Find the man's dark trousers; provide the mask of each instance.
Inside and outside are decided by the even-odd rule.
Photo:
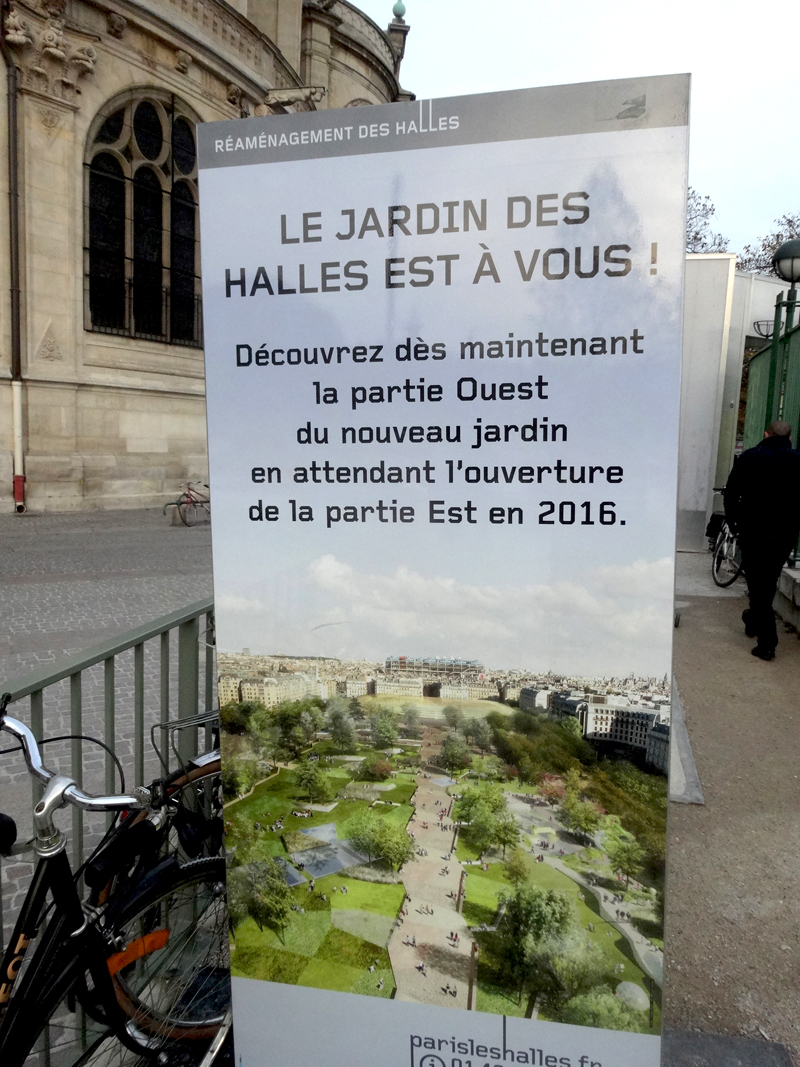
[[[778,641],[775,617],[772,605],[781,571],[794,545],[794,537],[785,535],[768,537],[763,535],[757,537],[742,535],[739,540],[745,577],[747,582],[750,606],[746,624],[748,632],[757,637],[757,647],[767,651],[775,651]]]

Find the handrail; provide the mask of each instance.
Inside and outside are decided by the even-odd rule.
[[[12,702],[20,699],[104,661],[134,646],[168,631],[214,609],[214,597],[208,597],[119,635],[114,638],[71,656],[65,657],[22,678],[4,685],[3,689],[11,693]]]

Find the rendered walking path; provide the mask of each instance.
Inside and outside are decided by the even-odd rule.
[[[408,913],[389,939],[388,949],[397,987],[396,999],[466,1009],[470,961],[473,941],[468,926],[456,909],[456,901],[463,868],[453,854],[449,861],[442,858],[449,852],[453,831],[443,832],[439,825],[437,799],[446,811],[452,800],[444,788],[421,772],[417,775],[416,810],[407,828],[414,836],[416,846],[428,850],[428,856],[416,856],[403,867],[403,883],[410,900],[404,905]],[[421,753],[422,765],[439,751],[439,744],[431,740],[432,730],[425,728]],[[456,948],[448,936],[451,932],[459,935],[459,944]],[[416,937],[416,948],[403,943]],[[426,966],[425,976],[416,968],[424,962]],[[456,990],[456,997],[446,992],[448,985]],[[423,912],[426,905],[432,908],[433,914]],[[449,868],[448,876],[441,873],[445,867]]]

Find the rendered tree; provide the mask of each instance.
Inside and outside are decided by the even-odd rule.
[[[460,709],[453,705],[447,705],[443,710],[443,715],[448,726],[452,731],[460,728],[463,722],[463,714]]]
[[[491,847],[497,841],[497,820],[495,815],[484,803],[479,801],[472,810],[468,831],[469,838],[474,847],[479,851],[481,858],[487,849]]]
[[[442,743],[440,755],[442,764],[451,775],[455,770],[462,769],[469,758],[469,752],[467,744],[462,734],[455,730],[451,730],[445,737]]]
[[[283,870],[274,858],[250,865],[252,881],[252,899],[250,913],[261,930],[266,925],[276,930],[282,942],[284,941],[284,932],[291,919],[292,893],[286,882]]]
[[[414,855],[414,843],[404,827],[379,819],[380,827],[376,842],[377,855],[383,860],[394,870],[398,870]]]
[[[567,795],[578,795],[581,787],[580,772],[574,767],[568,770],[564,778],[565,791]]]
[[[539,793],[551,807],[559,803],[564,795],[564,788],[562,784],[548,779],[544,779],[539,788]]]
[[[316,734],[322,727],[325,721],[325,717],[321,709],[310,705],[301,712],[299,724],[305,736],[306,742],[316,739]]]
[[[229,930],[236,944],[236,928],[249,916],[252,897],[252,887],[246,869],[241,866],[227,870],[227,906]]]
[[[476,806],[481,806],[494,814],[505,810],[506,806],[504,793],[501,787],[495,783],[482,783],[472,788],[467,789],[454,804],[453,815],[458,820],[468,822],[473,818],[473,811]]]
[[[378,855],[382,833],[383,822],[377,814],[369,808],[358,813],[344,824],[343,833],[345,837],[357,851],[366,854],[370,863]]]
[[[304,760],[294,769],[294,776],[297,784],[309,797],[312,801],[324,787],[324,776],[316,763],[311,763]]]
[[[250,724],[250,732],[256,747],[260,754],[267,757],[272,764],[276,763],[283,750],[282,736],[279,727],[274,724],[266,708],[253,715]]]
[[[613,964],[597,943],[593,941],[579,930],[576,929],[546,946],[546,964],[553,978],[551,1000],[560,1007],[567,1001],[613,978]]]
[[[255,783],[257,776],[255,765],[253,760],[238,759],[235,762],[235,769],[238,782],[238,788],[239,794],[245,794],[249,792]]]
[[[529,856],[520,847],[515,847],[505,862],[505,873],[510,883],[515,887],[521,886],[528,882],[531,876],[533,869],[533,865]]]
[[[565,797],[560,814],[561,820],[567,828],[587,838],[591,838],[600,825],[601,817],[595,806],[591,801],[577,799],[573,794],[569,794]]]
[[[633,837],[628,837],[606,842],[606,850],[612,869],[617,873],[625,876],[627,889],[632,877],[636,877],[641,871],[646,852]]]
[[[559,1014],[559,1022],[576,1025],[627,1032],[636,1032],[640,1029],[634,1015],[605,987],[598,987],[569,1000]]]
[[[582,737],[583,735],[582,729],[579,720],[572,716],[568,716],[560,721],[561,728],[575,737]]]
[[[351,716],[356,720],[362,720],[366,717],[363,708],[358,699],[354,697],[350,700],[349,709]]]
[[[232,826],[226,837],[226,844],[233,852],[233,857],[230,863],[231,868],[245,865],[253,858],[258,841],[258,835],[251,820],[242,815],[235,815],[232,821]]]
[[[536,980],[538,970],[531,966],[531,957],[537,952],[542,952],[548,943],[567,936],[576,926],[577,918],[573,903],[565,892],[557,890],[548,890],[536,885],[523,884],[515,888],[514,892],[506,898],[506,909],[500,929],[503,962],[506,972],[517,988],[520,1001],[526,984]]]
[[[376,748],[391,748],[396,744],[398,736],[396,719],[392,712],[385,708],[381,708],[369,719],[373,742]]]
[[[338,709],[329,716],[329,727],[332,740],[339,748],[342,755],[346,751],[354,751],[356,747],[356,733],[352,720],[347,712]]]
[[[393,771],[392,763],[384,759],[373,760],[369,765],[369,773],[373,780],[381,782],[387,780],[391,775]]]
[[[220,724],[223,732],[233,734],[247,733],[252,715],[259,710],[263,710],[264,706],[261,702],[238,702],[234,701],[220,707]]]
[[[416,706],[410,703],[404,703],[401,709],[408,733],[412,736],[416,736],[418,731],[420,716]]]
[[[508,810],[495,815],[495,830],[494,843],[499,844],[503,850],[503,859],[505,859],[506,852],[506,848],[510,846],[516,846],[520,838],[520,831],[518,823],[512,814]]]
[[[485,719],[476,719],[472,726],[472,740],[481,753],[485,753],[491,746],[493,734],[491,728]]]
[[[230,756],[224,759],[222,763],[222,780],[223,796],[227,799],[234,799],[240,795],[240,784],[238,762],[234,757]]]
[[[686,251],[690,253],[700,253],[723,252],[727,251],[729,240],[711,231],[710,221],[716,213],[715,207],[709,196],[704,197],[689,186],[687,204],[686,235]]]
[[[471,771],[480,777],[489,778],[496,777],[502,773],[501,761],[496,756],[491,755],[487,756],[473,756],[471,762]]]

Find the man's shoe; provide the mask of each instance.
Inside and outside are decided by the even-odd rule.
[[[750,625],[751,609],[747,608],[742,613],[742,620],[745,626],[745,635],[750,638],[757,637],[756,631],[752,629]]]
[[[751,654],[756,657],[769,662],[775,658],[775,653],[774,649],[761,648],[761,646],[757,646],[751,650]]]

